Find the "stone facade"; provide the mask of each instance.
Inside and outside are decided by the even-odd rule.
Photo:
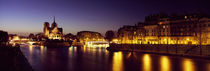
[[[77,37],[81,43],[82,42],[84,44],[85,44],[90,41],[105,41],[103,36],[99,33],[98,32],[86,31],[82,31],[77,33]]]
[[[175,15],[159,14],[151,15],[146,17],[144,22],[143,23],[139,23],[134,26],[124,26],[118,30],[118,37],[119,42],[124,43],[143,44],[200,44],[200,40],[201,42],[201,44],[205,45],[210,44],[210,16],[209,16],[205,14],[197,13],[192,13],[194,14],[179,15]]]
[[[44,32],[44,36],[49,39],[59,39],[59,40],[63,39],[63,29],[58,27],[56,22],[55,21],[55,17],[54,20],[50,28],[50,24],[47,22],[44,23],[44,30],[43,28]]]

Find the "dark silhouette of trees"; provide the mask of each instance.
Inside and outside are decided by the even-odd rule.
[[[114,31],[110,30],[106,32],[105,35],[105,39],[109,41],[109,42],[112,41],[112,40],[115,36]]]
[[[71,33],[69,33],[64,36],[65,38],[65,40],[73,40],[77,39],[77,37]]]
[[[9,38],[8,33],[0,30],[0,47],[2,47],[6,46],[9,40]]]
[[[7,32],[1,31],[0,32],[0,42],[8,42],[9,37]]]
[[[36,36],[34,34],[30,33],[29,36],[30,39],[34,38]]]

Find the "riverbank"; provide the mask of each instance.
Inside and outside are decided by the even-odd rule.
[[[124,51],[135,52],[150,53],[156,54],[171,55],[185,56],[192,57],[201,57],[207,59],[205,58],[209,59],[210,57],[210,47],[209,45],[205,45],[201,46],[201,52],[200,50],[200,46],[194,45],[166,45],[160,44],[162,45],[154,44],[110,44],[110,47],[107,48],[107,50],[112,51]]]
[[[68,41],[60,40],[47,40],[42,42],[41,41],[41,45],[43,45],[51,48],[55,48],[68,47],[72,45],[72,41]]]
[[[18,46],[14,47],[10,46],[1,46],[0,51],[0,57],[1,55],[0,62],[0,70],[3,71],[33,71],[33,70],[29,63],[28,62],[28,61],[23,54]]]

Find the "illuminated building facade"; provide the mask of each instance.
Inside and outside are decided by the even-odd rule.
[[[130,43],[128,44],[135,43],[144,43],[142,42],[146,40],[144,39],[145,35],[145,29],[143,27],[137,26],[124,26],[118,30],[118,34],[119,40],[118,42],[123,43]]]
[[[44,23],[44,30],[43,28],[44,32],[44,36],[49,39],[60,39],[58,40],[62,39],[63,35],[63,29],[62,28],[58,28],[56,21],[55,23],[55,18],[54,16],[54,20],[52,24],[51,23],[51,27],[50,28],[50,24],[47,22]]]
[[[82,31],[77,33],[77,37],[81,43],[82,42],[84,44],[85,44],[90,41],[105,41],[103,36],[99,33],[98,32],[86,31]]]
[[[207,15],[199,13],[192,13],[194,14],[180,15],[175,15],[159,14],[151,15],[146,17],[144,23],[139,23],[134,26],[124,26],[118,30],[118,39],[120,43],[131,44],[129,43],[138,44],[201,44],[206,45],[210,44],[210,17]]]

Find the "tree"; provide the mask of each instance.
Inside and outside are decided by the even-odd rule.
[[[0,45],[4,45],[8,42],[9,38],[8,33],[0,30]]]
[[[34,38],[36,36],[34,34],[30,33],[29,36],[30,39]]]
[[[76,36],[71,33],[69,33],[64,36],[65,38],[65,40],[72,40],[76,39]]]
[[[115,36],[114,32],[111,30],[110,30],[106,32],[105,35],[105,39],[109,41],[109,42],[112,41],[112,40]]]

